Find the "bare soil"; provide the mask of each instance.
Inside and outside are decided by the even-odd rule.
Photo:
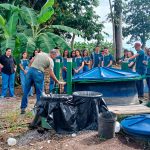
[[[19,87],[17,93],[17,98],[13,99],[14,98],[9,98],[1,99],[0,102],[0,150],[86,150],[133,150],[150,149],[150,147],[146,147],[142,144],[140,142],[136,142],[123,135],[124,134],[119,134],[114,138],[109,140],[101,139],[98,136],[96,131],[83,131],[73,135],[72,134],[68,135],[62,135],[58,134],[53,130],[43,132],[45,133],[40,133],[36,130],[30,130],[28,129],[28,125],[32,120],[34,117],[32,114],[32,109],[34,105],[35,101],[35,96],[29,98],[29,106],[26,114],[24,115],[20,115],[20,108],[19,110],[21,99],[21,91]],[[7,144],[7,140],[9,137],[13,137],[17,139],[17,143],[14,147],[9,147]]]

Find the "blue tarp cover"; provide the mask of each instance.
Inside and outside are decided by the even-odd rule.
[[[73,82],[80,81],[92,81],[90,80],[96,81],[100,81],[100,82],[105,80],[108,81],[112,81],[117,80],[121,81],[126,80],[134,80],[141,79],[141,75],[137,74],[139,73],[129,71],[129,72],[114,68],[99,67],[95,67],[97,68],[94,68],[84,73],[79,74],[74,76],[73,78]]]

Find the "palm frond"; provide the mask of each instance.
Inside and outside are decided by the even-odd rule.
[[[35,15],[37,15],[33,9],[31,8],[29,8],[24,6],[22,7],[21,8],[21,14],[22,18],[24,18],[27,24],[31,25],[32,26],[38,25],[37,24],[37,16]]]
[[[40,48],[45,52],[48,52],[54,48],[55,47],[56,47],[55,43],[52,38],[49,37],[46,33],[42,33],[39,37],[37,43],[38,41],[39,45],[38,43],[39,47]]]
[[[6,9],[6,10],[10,10],[14,12],[15,11],[20,11],[19,7],[17,7],[11,4],[5,3],[1,4],[0,3],[0,7]]]
[[[10,37],[5,40],[1,42],[1,49],[3,53],[6,49],[7,48],[11,48],[13,51],[15,48],[15,39],[11,37]]]
[[[18,21],[18,12],[14,12],[10,18],[7,24],[6,25],[7,30],[10,36],[14,35],[16,32],[16,28]]]
[[[3,27],[5,26],[6,22],[4,18],[0,15],[0,26]]]
[[[56,46],[61,47],[63,50],[67,49],[67,50],[71,51],[71,49],[64,39],[57,35],[53,33],[47,32],[49,33],[46,33],[50,39],[52,39]]]
[[[82,35],[84,34],[80,31],[76,29],[73,29],[73,28],[61,25],[51,25],[50,28],[52,28],[62,30],[67,32],[76,34],[77,35]]]
[[[42,8],[43,9],[47,9],[45,8],[52,7],[54,4],[54,0],[47,0],[47,1]]]
[[[20,44],[20,49],[23,51],[31,52],[36,48],[36,44],[33,38],[28,36],[24,33],[18,33],[17,36],[18,40],[19,38]]]
[[[54,13],[54,9],[52,7],[48,7],[44,9],[41,9],[41,11],[38,17],[38,23],[41,24],[45,22],[51,18],[51,17]]]

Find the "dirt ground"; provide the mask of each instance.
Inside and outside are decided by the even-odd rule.
[[[34,97],[30,97],[29,102],[29,106],[26,114],[24,115],[20,115],[20,110],[21,92],[17,92],[20,94],[17,94],[17,98],[14,99],[10,98],[1,99],[0,102],[0,150],[86,150],[126,150],[145,149],[150,150],[150,147],[146,147],[142,144],[131,140],[127,137],[122,134],[118,134],[115,138],[108,140],[100,139],[98,136],[96,131],[83,131],[76,134],[64,135],[56,134],[54,130],[46,131],[44,133],[40,133],[36,130],[30,130],[28,129],[28,125],[32,120],[34,117],[32,113],[32,109],[34,105],[35,101],[35,95]],[[15,146],[9,147],[7,144],[7,140],[9,137],[13,137],[17,140],[17,144]]]

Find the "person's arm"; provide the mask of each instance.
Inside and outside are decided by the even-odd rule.
[[[110,67],[112,65],[113,61],[111,59],[110,62],[107,66],[108,67]]]
[[[83,61],[81,65],[77,70],[78,73],[84,66],[84,63]]]
[[[93,52],[91,55],[91,62],[90,63],[92,68],[94,62],[93,61]]]
[[[3,65],[2,55],[0,58],[0,68],[1,68],[5,67]]]
[[[134,55],[127,59],[129,59],[130,60],[135,58],[139,56],[141,54],[138,53]]]
[[[52,69],[50,69],[50,76],[56,83],[60,83],[59,82],[56,77]]]
[[[13,57],[14,65],[14,69],[16,73],[17,68],[17,64],[14,58]]]
[[[31,59],[30,57],[30,62],[28,66],[30,67],[32,64],[34,60],[34,57],[32,57]]]
[[[58,80],[57,79],[52,69],[50,69],[50,75],[51,77],[57,84],[62,85],[66,84],[66,82],[61,82]]]
[[[25,71],[23,67],[20,62],[19,66],[22,71],[26,74],[27,73],[26,69]]]
[[[128,66],[128,67],[132,67],[133,66],[135,62],[133,61],[129,63]]]
[[[109,67],[113,64],[113,57],[114,56],[110,55],[110,63],[106,66]]]

